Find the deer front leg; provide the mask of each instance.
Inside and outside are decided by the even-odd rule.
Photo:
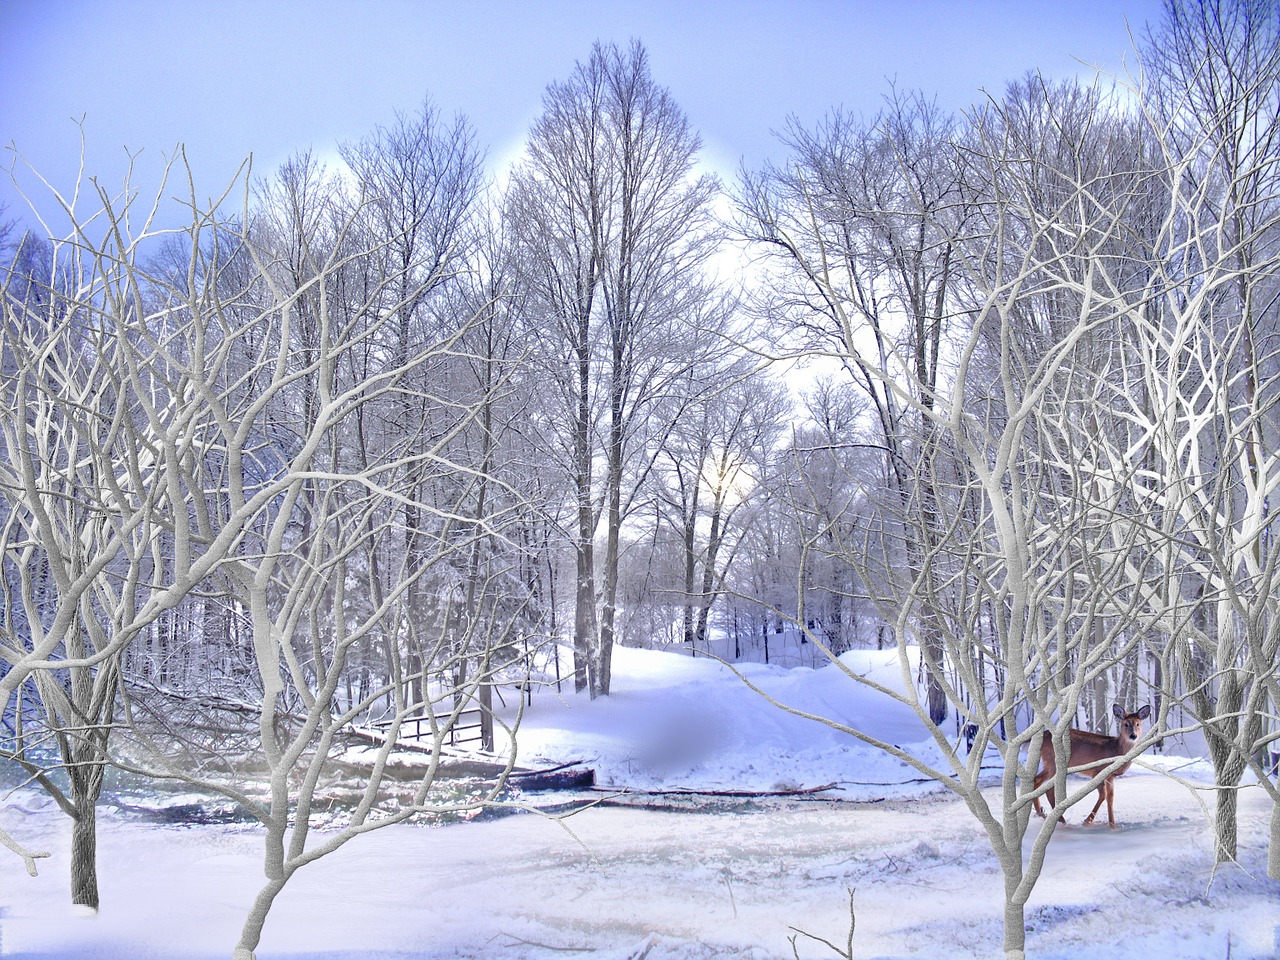
[[[1111,782],[1108,780],[1101,783],[1097,789],[1098,799],[1092,811],[1083,823],[1088,826],[1093,823],[1096,815],[1104,802],[1107,798],[1107,789]]]
[[[1114,779],[1106,780],[1107,792],[1106,798],[1107,800],[1109,824],[1111,829],[1117,829],[1117,824],[1114,815]]]
[[[1047,765],[1037,774],[1033,782],[1033,790],[1037,791],[1047,781],[1051,781],[1057,772],[1051,767]],[[1041,797],[1037,792],[1033,797],[1033,806],[1036,814],[1042,818],[1046,816],[1041,804]],[[1048,802],[1050,809],[1056,809],[1056,789],[1051,785],[1046,792]],[[1067,822],[1064,816],[1060,816],[1060,822],[1064,824]]]

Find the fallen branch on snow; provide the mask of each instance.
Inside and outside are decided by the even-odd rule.
[[[38,876],[35,860],[39,859],[51,857],[50,851],[29,851],[24,848],[5,831],[0,830],[0,843],[18,855],[24,862],[28,874],[32,877]]]
[[[716,790],[685,788],[677,788],[648,790],[623,787],[594,787],[593,791],[607,793],[620,797],[631,795],[636,796],[704,796],[741,798],[795,796],[809,795],[834,790],[844,790],[838,783],[831,783],[814,787],[763,791],[741,790]]]

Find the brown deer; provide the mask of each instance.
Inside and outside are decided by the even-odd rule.
[[[1126,714],[1116,703],[1112,708],[1119,725],[1117,736],[1111,736],[1075,729],[1070,730],[1069,772],[1091,778],[1101,772],[1108,761],[1127,753],[1141,737],[1143,721],[1150,715],[1150,705],[1143,706],[1137,712]],[[1116,768],[1097,788],[1098,800],[1083,824],[1088,825],[1092,823],[1104,800],[1107,804],[1109,825],[1113,829],[1117,827],[1114,815],[1114,780],[1125,773],[1131,765],[1131,760]],[[1041,747],[1041,769],[1033,782],[1036,789],[1056,775],[1056,758],[1051,733],[1045,730]],[[1051,785],[1047,792],[1050,808],[1056,807],[1055,789]],[[1045,816],[1038,795],[1033,798],[1035,811],[1040,816]]]

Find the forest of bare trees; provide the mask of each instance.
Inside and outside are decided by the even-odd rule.
[[[392,813],[383,805],[385,761],[402,724],[426,724],[437,748],[466,710],[484,714],[484,747],[496,749],[494,690],[556,684],[608,697],[615,644],[662,647],[735,661],[771,659],[783,637],[797,638],[823,662],[858,646],[898,649],[915,710],[950,766],[902,758],[966,799],[1004,870],[1006,956],[1022,956],[1025,907],[1060,808],[1041,831],[1030,818],[1038,740],[1046,729],[1063,758],[1071,725],[1104,729],[1114,701],[1154,708],[1146,745],[1179,730],[1202,734],[1217,779],[1216,858],[1236,857],[1235,789],[1251,769],[1272,798],[1269,875],[1280,879],[1280,798],[1273,775],[1280,731],[1280,495],[1280,13],[1274,3],[1175,0],[1140,40],[1136,73],[1086,84],[1024,76],[964,113],[948,113],[926,92],[890,89],[875,117],[838,111],[781,132],[782,159],[723,184],[699,163],[700,138],[639,45],[598,44],[545,94],[522,156],[496,186],[469,124],[430,101],[342,149],[340,171],[303,152],[271,172],[246,167],[214,197],[178,154],[163,184],[81,185],[60,195],[65,229],[6,230],[0,272],[0,495],[4,572],[0,611],[1,756],[52,797],[74,825],[72,900],[96,909],[95,810],[107,769],[183,782],[227,796],[265,826],[264,881],[235,955],[251,958],[272,901],[297,869],[376,826],[491,799],[442,793],[432,768]],[[330,763],[354,735],[385,730],[381,757],[360,779],[343,829],[310,837],[308,811],[328,795]],[[159,230],[147,213],[176,190],[188,207],[183,231]],[[750,274],[726,280],[713,262],[729,240],[748,245]],[[986,746],[1007,760],[997,798],[977,788]],[[33,872],[41,854],[3,837]],[[980,749],[956,750],[962,728]]]

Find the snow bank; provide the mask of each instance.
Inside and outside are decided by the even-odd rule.
[[[912,767],[826,724],[784,712],[762,695],[799,711],[857,729],[935,764],[941,759],[909,706],[849,676],[855,674],[901,695],[905,687],[894,651],[854,651],[841,657],[843,667],[832,664],[818,669],[740,665],[741,677],[718,661],[659,651],[619,648],[615,649],[613,692],[593,702],[584,695],[556,695],[554,690],[535,694],[534,705],[526,710],[518,735],[521,763],[559,763],[580,758],[596,769],[600,784],[639,789],[680,788],[707,790],[782,790],[839,784],[846,798],[913,796],[934,788]]]

